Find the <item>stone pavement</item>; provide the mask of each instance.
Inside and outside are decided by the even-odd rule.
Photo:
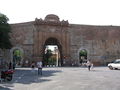
[[[10,82],[4,82],[0,83],[0,90],[120,90],[120,70],[110,70],[106,67],[94,67],[92,71],[88,71],[88,69],[87,68],[73,67],[56,67],[52,68],[43,68],[43,73],[42,77],[40,74],[38,77],[37,73],[37,69],[33,72],[32,73],[30,68],[17,68],[15,73],[14,76],[13,80]]]

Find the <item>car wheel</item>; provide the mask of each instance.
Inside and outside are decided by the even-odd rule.
[[[108,69],[113,70],[113,67],[111,66],[108,67],[110,68]]]

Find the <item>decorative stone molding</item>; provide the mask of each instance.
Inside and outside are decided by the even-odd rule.
[[[58,16],[53,14],[50,14],[46,16],[44,20],[40,18],[41,19],[36,18],[34,22],[34,25],[47,25],[60,26],[68,26],[69,24],[68,20],[66,21],[64,20],[60,21]]]

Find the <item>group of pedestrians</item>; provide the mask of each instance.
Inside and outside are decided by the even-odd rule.
[[[37,63],[33,62],[32,61],[31,68],[32,68],[32,72],[34,72],[36,65],[38,69],[38,75],[42,75],[42,61],[38,61]]]
[[[33,73],[36,65],[37,65],[38,71],[38,75],[42,75],[42,61],[39,61],[35,64],[33,61],[31,65],[32,71]],[[93,70],[93,62],[92,64],[91,60],[87,60],[86,67],[87,65],[89,72],[92,68]]]

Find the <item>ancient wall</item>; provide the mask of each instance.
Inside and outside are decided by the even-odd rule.
[[[71,25],[70,29],[71,43],[71,53],[72,59],[78,60],[76,61],[77,63],[79,59],[78,59],[79,55],[78,57],[79,53],[78,55],[79,50],[84,49],[86,49],[88,52],[88,58],[90,58],[93,62],[99,64],[97,63],[104,65],[118,58],[120,58],[119,56],[120,48],[119,49],[120,45],[120,39],[119,41],[120,36],[119,35],[120,31],[120,27],[116,26],[96,26],[80,25]]]
[[[48,16],[50,17],[46,17],[44,20],[40,19],[36,19],[35,21],[31,22],[16,24],[12,24],[11,27],[12,27],[11,40],[14,47],[11,49],[11,53],[14,49],[21,48],[21,51],[22,49],[24,54],[23,58],[23,62],[25,62],[27,60],[31,61],[35,59],[32,58],[36,56],[40,56],[41,53],[40,52],[44,45],[46,40],[51,37],[53,37],[57,39],[60,43],[62,46],[62,51],[63,55],[67,56],[70,63],[73,62],[78,65],[79,63],[79,51],[83,49],[87,50],[88,55],[87,57],[93,61],[96,65],[105,65],[105,64],[118,58],[120,58],[119,53],[120,55],[120,27],[118,26],[97,26],[87,25],[69,24],[65,22],[67,21],[59,21],[59,19],[57,16],[53,15],[52,18],[49,14]],[[55,20],[51,22],[51,18]]]
[[[27,61],[31,62],[32,61],[33,51],[33,42],[34,42],[33,38],[33,34],[35,29],[33,24],[31,23],[33,22],[28,23],[30,22],[26,23],[15,24],[11,25],[12,31],[12,33],[10,34],[13,47],[11,50],[11,59],[12,57],[13,54],[12,54],[15,49],[19,49],[23,51],[23,53],[22,60],[23,58],[22,62],[23,64],[26,60]]]

